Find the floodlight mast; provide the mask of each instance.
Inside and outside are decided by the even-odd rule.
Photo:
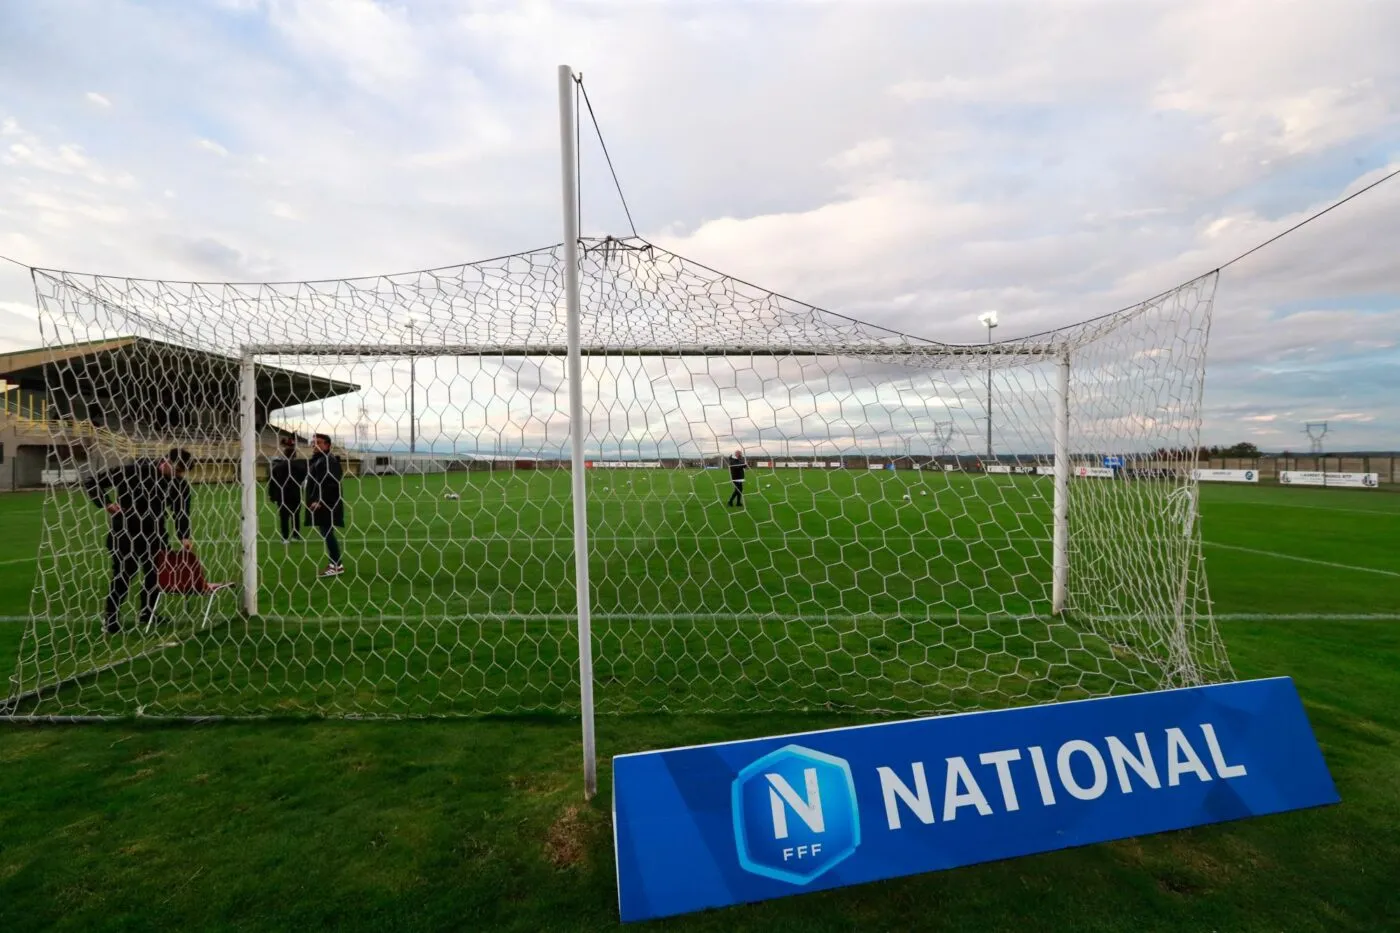
[[[991,351],[992,337],[992,330],[998,326],[998,314],[996,310],[990,310],[979,316],[978,321],[986,326],[987,330],[988,359],[987,378],[987,424],[986,457],[989,462],[993,456],[992,423],[993,418],[992,413],[992,355]]]
[[[414,353],[409,355],[410,369],[409,402],[409,451],[411,459],[416,453],[417,437],[416,391],[416,364],[418,354]],[[411,313],[404,326],[408,334],[410,346],[418,343],[418,317],[417,313]]]

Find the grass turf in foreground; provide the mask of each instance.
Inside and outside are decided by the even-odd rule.
[[[596,930],[617,924],[606,782],[598,802],[580,803],[576,729],[569,723],[519,720],[404,724],[328,723],[218,726],[9,728],[0,737],[0,927],[6,930],[150,928]],[[1327,638],[1328,660],[1317,663],[1315,638],[1271,625],[1241,625],[1231,636],[1249,667],[1296,668],[1315,726],[1345,802],[1342,806],[1093,847],[666,921],[663,927],[678,930],[1124,930],[1377,930],[1400,910],[1393,882],[1400,860],[1396,802],[1400,799],[1400,713],[1382,699],[1400,688],[1395,671],[1368,659],[1400,652],[1396,630],[1365,623],[1339,623]],[[850,721],[833,717],[654,717],[604,718],[599,735],[605,749],[635,749],[818,727]]]
[[[594,930],[617,928],[606,762],[600,799],[582,805],[577,725],[557,718],[455,722],[251,724],[211,726],[0,726],[0,931],[125,929]],[[692,931],[995,930],[1383,930],[1400,912],[1400,680],[1400,627],[1388,621],[1227,621],[1222,625],[1239,676],[1294,675],[1343,799],[1342,805],[811,895],[666,921],[649,928]],[[1368,493],[1206,489],[1203,509],[1218,613],[1397,613],[1400,562],[1386,545],[1400,524],[1400,498]],[[856,721],[829,715],[604,716],[598,734],[604,754],[827,727]],[[0,586],[17,593],[29,585],[0,565]],[[23,553],[24,542],[0,542],[0,561]],[[1307,557],[1364,569],[1329,567],[1261,553]],[[1349,542],[1345,552],[1317,546],[1328,537]]]

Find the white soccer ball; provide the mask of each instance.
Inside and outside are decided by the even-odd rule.
[[[922,496],[927,496],[927,494],[928,494],[926,490],[921,491],[921,493]]]
[[[903,500],[911,500],[911,496],[907,493],[902,496]]]
[[[457,493],[449,491],[444,494],[444,498],[448,500],[459,500],[461,496]]]

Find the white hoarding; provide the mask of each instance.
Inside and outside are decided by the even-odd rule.
[[[1293,471],[1282,471],[1279,475],[1279,483],[1287,485],[1297,485],[1351,488],[1379,488],[1379,473],[1356,473]]]
[[[1082,478],[1113,478],[1115,474],[1114,470],[1110,468],[1100,467],[1087,467],[1081,466],[1073,469],[1072,472],[1074,476]]]
[[[1191,471],[1192,478],[1198,481],[1215,482],[1233,482],[1256,483],[1258,479],[1258,472],[1253,470],[1197,469]]]
[[[1011,466],[1002,464],[987,464],[984,469],[987,474],[1010,474],[1012,470]]]

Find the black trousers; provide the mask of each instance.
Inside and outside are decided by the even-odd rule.
[[[324,539],[326,544],[329,562],[334,565],[340,565],[342,555],[340,545],[333,525],[317,525],[318,530]]]
[[[743,488],[744,480],[741,479],[731,480],[734,489],[726,504],[730,506],[743,506]]]
[[[299,506],[278,504],[278,512],[281,535],[284,541],[301,538],[299,528],[300,510]]]
[[[112,560],[112,576],[105,608],[104,622],[111,627],[117,623],[120,610],[128,595],[133,577],[141,574],[140,617],[142,621],[149,621],[154,614],[159,594],[156,559],[163,546],[156,531],[150,529],[149,533],[135,532],[120,532],[109,535],[108,545]]]

